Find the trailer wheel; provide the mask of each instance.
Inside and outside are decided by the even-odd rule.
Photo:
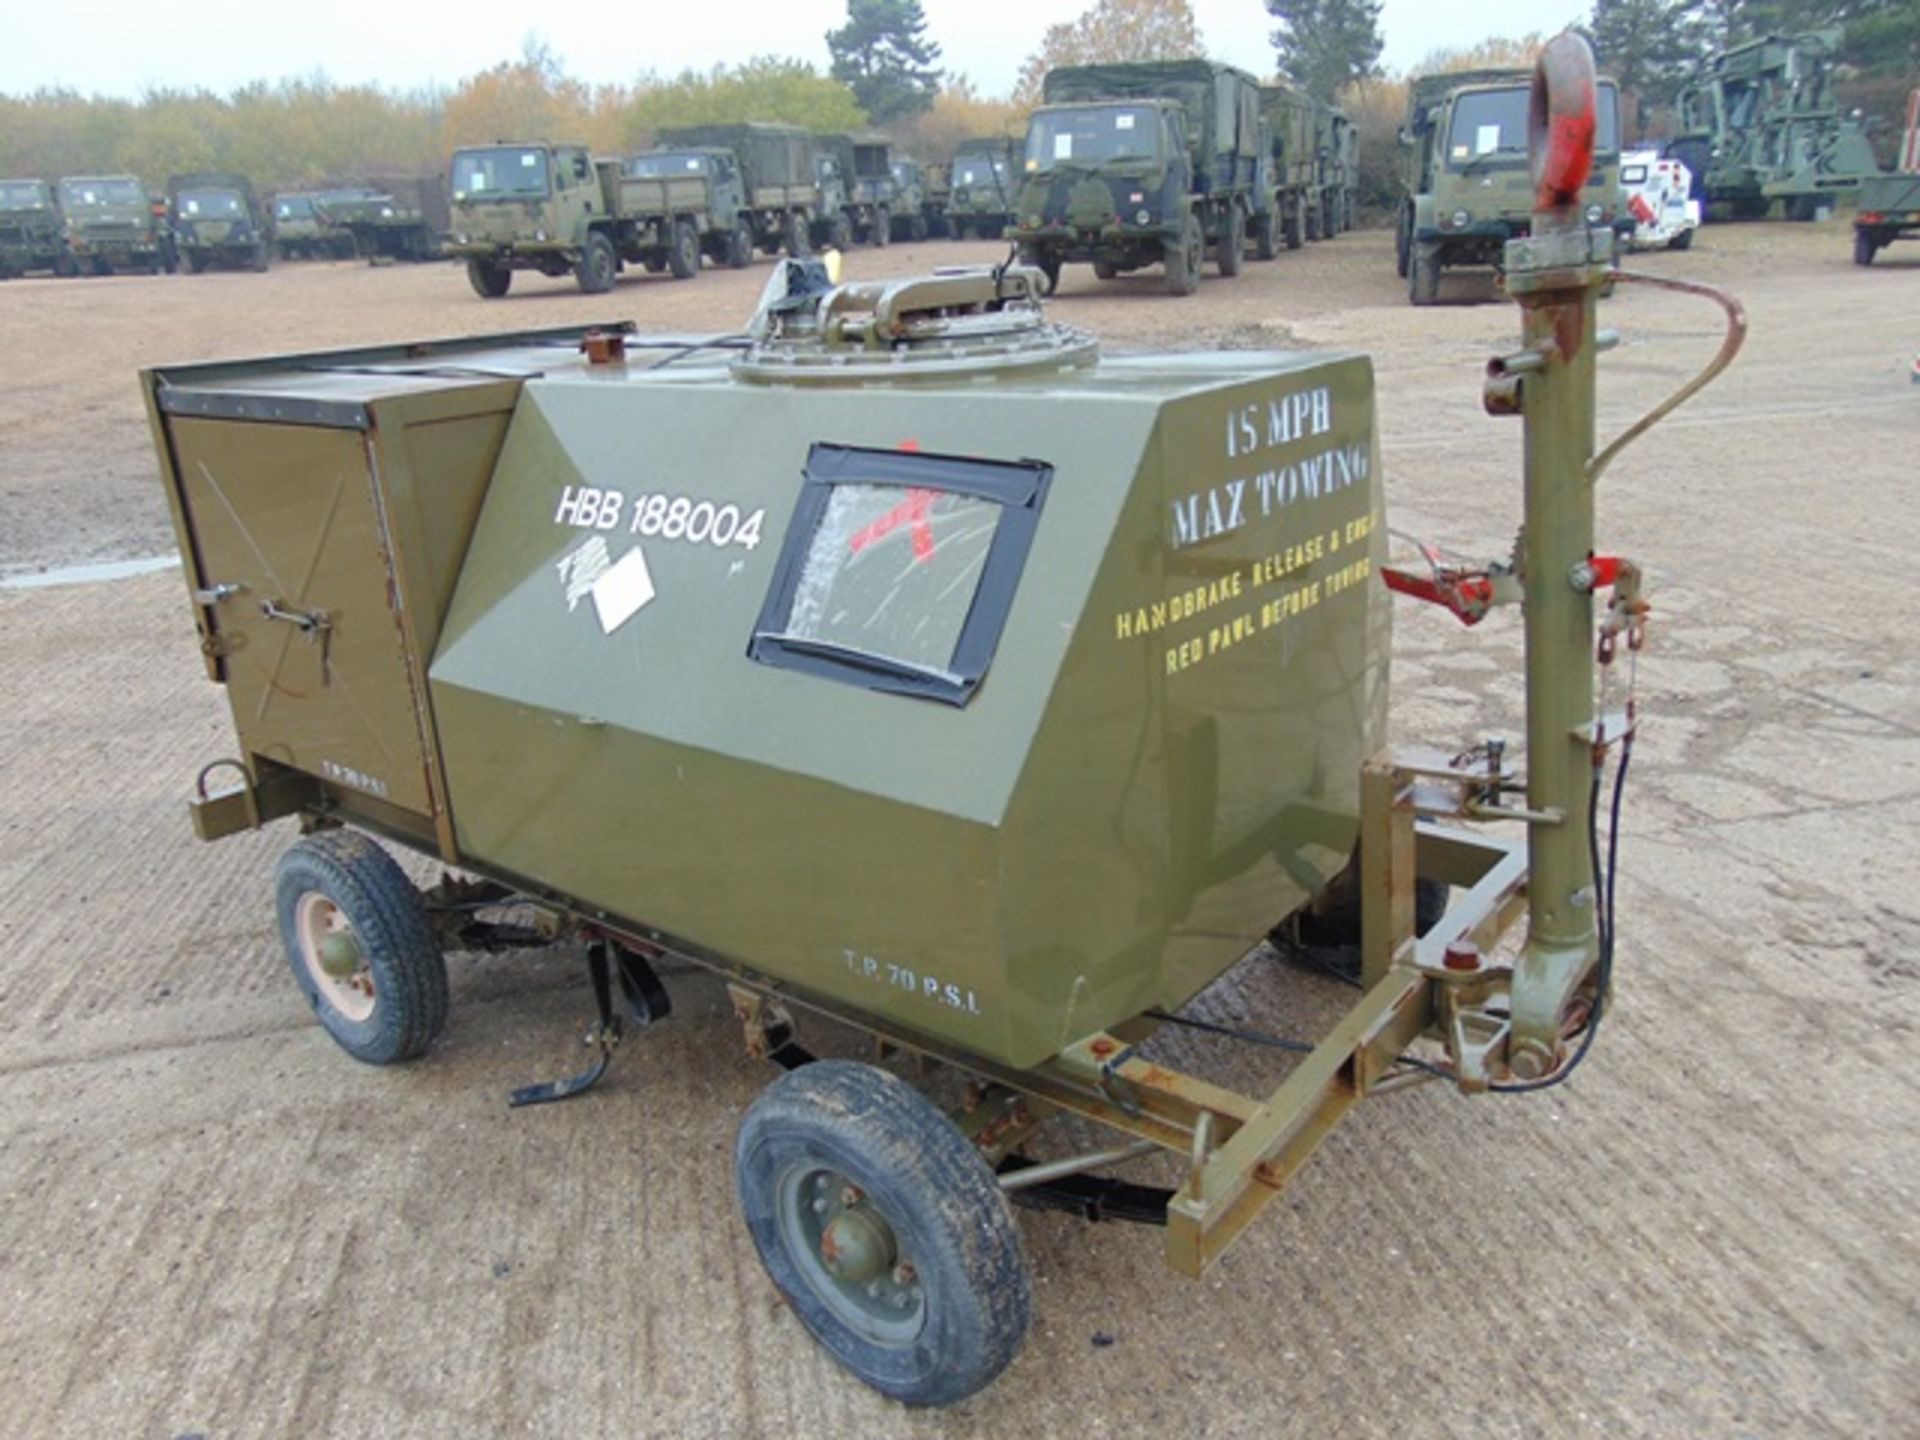
[[[574,268],[578,287],[583,293],[598,294],[608,292],[614,284],[617,259],[611,243],[604,234],[596,231],[588,235],[579,260]]]
[[[1261,261],[1270,261],[1278,257],[1279,245],[1279,220],[1277,210],[1270,206],[1257,220],[1254,232],[1254,257]]]
[[[1245,245],[1245,226],[1244,215],[1237,206],[1229,206],[1227,222],[1216,245],[1215,258],[1218,273],[1223,277],[1237,276],[1241,271]]]
[[[1875,242],[1875,238],[1871,231],[1865,228],[1856,228],[1854,237],[1853,254],[1854,264],[1862,266],[1871,266],[1878,248]]]
[[[931,1102],[892,1073],[856,1061],[819,1061],[782,1076],[753,1103],[742,1123],[735,1146],[736,1179],[741,1209],[764,1266],[798,1318],[839,1362],[870,1387],[910,1405],[944,1405],[964,1399],[990,1383],[1018,1353],[1031,1319],[1030,1280],[1009,1208],[981,1154]]]
[[[1675,235],[1669,242],[1668,249],[1672,251],[1684,251],[1689,250],[1693,241],[1694,232],[1693,228],[1687,228]]]
[[[347,1053],[369,1064],[391,1064],[421,1055],[444,1025],[449,1004],[445,963],[417,890],[392,858],[367,836],[348,829],[308,835],[284,854],[278,866],[276,892],[279,927],[291,971],[323,1027]]]
[[[512,280],[512,270],[508,265],[472,257],[467,263],[467,273],[471,287],[480,298],[493,299],[504,297],[509,291]]]
[[[1163,243],[1163,258],[1165,269],[1164,285],[1167,293],[1176,296],[1192,295],[1198,289],[1205,245],[1199,219],[1191,214],[1187,217],[1180,239]]]

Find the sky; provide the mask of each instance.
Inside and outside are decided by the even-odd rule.
[[[10,0],[26,12],[0,21],[0,93],[23,94],[48,86],[131,98],[148,88],[205,88],[221,94],[249,82],[323,73],[336,83],[372,82],[400,89],[452,85],[466,75],[519,55],[524,37],[536,32],[575,77],[596,83],[628,82],[647,69],[668,75],[767,54],[797,57],[827,68],[824,33],[845,21],[845,0],[731,0],[712,9],[657,0],[556,8],[497,0],[463,0],[431,7],[377,0],[324,0],[319,4],[262,5],[252,0],[194,0],[188,7],[75,0],[53,6]],[[932,37],[943,47],[942,67],[968,76],[984,96],[1005,95],[1047,26],[1076,18],[1093,0],[921,0]],[[1402,71],[1434,50],[1537,29],[1548,33],[1584,16],[1588,6],[1557,0],[1521,12],[1501,0],[1384,0],[1381,24],[1387,69]],[[1265,76],[1272,71],[1271,22],[1262,0],[1191,0],[1209,55]]]

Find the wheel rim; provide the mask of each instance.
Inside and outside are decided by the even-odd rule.
[[[868,1342],[890,1348],[902,1348],[911,1343],[925,1325],[926,1301],[918,1271],[901,1250],[893,1227],[867,1194],[845,1175],[829,1167],[804,1162],[789,1167],[779,1179],[777,1213],[783,1240],[809,1290],[849,1329]]]
[[[301,959],[315,990],[335,1010],[350,1022],[364,1022],[372,1015],[378,999],[371,967],[345,913],[328,896],[310,891],[301,897],[296,908],[295,925]]]

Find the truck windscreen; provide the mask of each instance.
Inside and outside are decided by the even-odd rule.
[[[1454,105],[1447,154],[1449,165],[1456,167],[1472,164],[1491,156],[1512,157],[1517,164],[1527,156],[1530,87],[1523,85],[1495,90],[1472,90],[1460,95]],[[1619,153],[1618,90],[1609,82],[1597,87],[1595,154],[1605,156]]]
[[[453,162],[452,185],[455,200],[484,200],[544,198],[550,191],[550,169],[546,152],[540,149],[494,148],[457,151]]]
[[[1026,168],[1029,173],[1044,172],[1064,165],[1087,166],[1134,160],[1151,161],[1159,156],[1159,128],[1155,110],[1142,106],[1114,106],[1038,112],[1031,121],[1026,145]]]

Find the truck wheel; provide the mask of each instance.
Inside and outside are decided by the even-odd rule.
[[[1303,246],[1306,236],[1308,219],[1306,204],[1304,196],[1296,196],[1284,224],[1285,247],[1291,250],[1299,250]]]
[[[971,224],[965,219],[952,217],[949,221],[949,229],[950,237],[956,241],[965,241],[970,238]]]
[[[700,266],[700,254],[698,234],[691,222],[685,219],[674,222],[671,242],[667,257],[668,264],[672,277],[676,279],[690,278],[698,273]]]
[[[924,214],[915,214],[907,224],[907,239],[913,243],[921,243],[927,240],[932,232],[932,226]]]
[[[854,236],[853,226],[849,217],[842,212],[833,216],[829,224],[827,246],[845,253],[852,248]]]
[[[73,278],[78,276],[80,272],[80,267],[76,258],[70,254],[63,254],[56,259],[53,269],[56,276],[62,278]]]
[[[870,244],[877,248],[889,246],[891,239],[892,221],[890,212],[886,206],[876,207],[873,221],[870,228],[869,237]]]
[[[1878,248],[1871,230],[1859,226],[1855,231],[1853,249],[1853,259],[1855,264],[1862,266],[1871,266]]]
[[[1432,243],[1417,243],[1411,249],[1409,271],[1409,299],[1414,306],[1428,306],[1437,302],[1442,263],[1439,246]]]
[[[1241,271],[1245,247],[1245,219],[1242,211],[1236,206],[1229,206],[1227,222],[1215,248],[1215,260],[1218,273],[1223,277],[1237,276]]]
[[[269,267],[269,257],[265,241],[256,242],[251,258],[250,267],[253,273],[265,273]],[[153,273],[160,273],[160,266],[157,261]]]
[[[1255,223],[1254,236],[1255,247],[1254,256],[1259,261],[1270,261],[1276,258],[1279,250],[1279,220],[1277,209],[1271,207],[1260,215]]]
[[[574,268],[577,285],[583,293],[598,294],[607,292],[614,284],[617,260],[611,243],[604,234],[596,231],[588,235],[579,260]]]
[[[1102,281],[1110,281],[1116,278],[1118,272],[1117,268],[1112,261],[1099,258],[1092,260],[1092,268],[1096,278]]]
[[[1412,211],[1403,210],[1397,223],[1395,241],[1397,275],[1403,279],[1408,277],[1409,271],[1412,241]]]
[[[1684,251],[1689,250],[1693,241],[1694,231],[1691,227],[1681,231],[1670,240],[1668,247],[1670,251]]]
[[[418,892],[395,861],[369,837],[348,829],[308,835],[284,854],[277,867],[276,896],[279,929],[293,975],[323,1027],[347,1053],[369,1064],[390,1064],[419,1056],[443,1027],[449,1007],[445,963]]]
[[[1058,254],[1022,247],[1019,252],[1019,263],[1038,269],[1042,275],[1041,293],[1045,296],[1051,296],[1057,291],[1062,264]]]
[[[473,257],[467,261],[467,275],[472,288],[481,298],[494,299],[504,297],[510,288],[513,272],[508,265]]]
[[[1179,240],[1163,242],[1164,282],[1166,293],[1177,296],[1191,295],[1198,289],[1205,246],[1200,223],[1196,216],[1188,215]]]
[[[794,212],[787,216],[784,247],[788,256],[796,258],[802,257],[810,253],[809,234],[809,224],[805,214]]]
[[[933,1104],[897,1076],[866,1063],[824,1059],[780,1077],[752,1104],[741,1124],[735,1147],[736,1184],[743,1217],[768,1274],[812,1336],[861,1381],[892,1398],[912,1405],[946,1405],[976,1393],[1000,1374],[1022,1346],[1031,1318],[1030,1278],[1010,1210],[979,1152]]]
[[[750,224],[744,219],[739,219],[729,237],[725,262],[731,268],[744,268],[751,264],[754,252],[754,239]]]

